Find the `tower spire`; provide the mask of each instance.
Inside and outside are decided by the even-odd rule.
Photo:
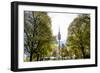
[[[59,26],[58,36],[58,40],[59,44],[58,48],[59,52],[59,58],[60,56],[60,44],[61,36],[60,32],[60,28]]]
[[[60,28],[59,26],[58,36],[58,40],[61,40]]]

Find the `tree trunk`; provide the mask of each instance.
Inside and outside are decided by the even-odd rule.
[[[39,61],[39,54],[37,54],[37,61]]]
[[[32,60],[32,52],[31,50],[30,57],[30,63]]]
[[[82,51],[83,58],[85,58],[84,46],[83,48],[83,46],[81,47]]]

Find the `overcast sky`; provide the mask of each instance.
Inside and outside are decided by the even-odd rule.
[[[61,37],[61,41],[67,40],[66,39],[67,37],[68,27],[73,20],[75,18],[79,15],[77,14],[63,13],[49,13],[47,14],[51,17],[52,25],[52,31],[54,36],[57,36],[58,34],[59,28],[60,26]]]

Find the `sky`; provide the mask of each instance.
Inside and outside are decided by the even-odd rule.
[[[51,21],[52,27],[52,31],[54,36],[57,36],[59,31],[59,27],[60,29],[61,37],[61,41],[66,41],[68,29],[68,27],[73,20],[75,18],[79,15],[78,14],[64,13],[48,13],[48,16],[50,16],[52,23]]]

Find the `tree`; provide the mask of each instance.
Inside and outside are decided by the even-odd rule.
[[[75,55],[75,58],[90,58],[90,15],[88,14],[80,14],[77,18],[76,17],[70,25],[68,29],[68,33],[67,46],[69,48],[70,56]]]
[[[51,22],[50,18],[47,14],[46,12],[34,12],[31,11],[31,12],[27,14],[30,14],[29,17],[27,17],[26,16],[26,14],[24,18],[25,23],[25,25],[24,32],[27,38],[25,38],[26,41],[24,43],[24,47],[28,49],[29,49],[30,57],[30,61],[35,60],[39,61],[42,57],[48,56],[50,51],[51,51],[51,44],[50,43],[52,38],[51,27]],[[31,24],[31,25],[28,23],[29,21]],[[26,20],[25,17],[27,18]]]
[[[29,48],[32,48],[32,39],[31,41],[32,37],[33,25],[33,21],[32,12],[30,11],[24,11],[24,55],[28,56],[25,58],[30,57],[31,49]]]

